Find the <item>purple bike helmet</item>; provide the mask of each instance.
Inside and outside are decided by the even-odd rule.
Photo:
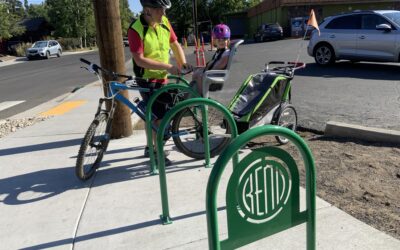
[[[229,39],[231,34],[230,29],[227,25],[223,24],[217,24],[213,29],[212,35],[214,39]]]

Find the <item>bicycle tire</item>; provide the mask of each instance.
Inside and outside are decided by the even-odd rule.
[[[106,151],[110,138],[111,125],[111,121],[106,113],[101,113],[95,117],[88,129],[82,141],[77,158],[75,171],[76,175],[79,179],[84,181],[89,179],[93,176],[100,164],[104,154]]]
[[[174,118],[172,124],[172,134],[173,140],[178,150],[187,156],[196,159],[204,159],[205,157],[203,138],[203,126],[201,116],[197,115],[193,108],[197,110],[199,114],[201,110],[197,107],[190,107],[179,112]],[[209,117],[208,121],[214,121],[214,124],[209,124],[209,136],[208,134],[210,145],[210,157],[213,157],[221,153],[229,143],[231,139],[231,135],[230,131],[232,131],[227,122],[223,122],[220,115],[216,117],[212,112],[209,112]],[[189,134],[185,134],[185,132],[189,132]]]
[[[279,111],[279,113],[276,121],[276,125],[288,128],[295,132],[297,127],[297,113],[293,105],[288,104],[288,105],[283,106]],[[282,145],[286,144],[290,141],[287,138],[279,136],[275,136],[276,140]]]

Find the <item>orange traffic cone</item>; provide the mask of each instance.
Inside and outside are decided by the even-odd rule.
[[[199,54],[199,62],[201,65],[199,66],[204,67],[205,67],[206,63],[205,62],[205,57],[204,50],[202,49],[200,49]]]

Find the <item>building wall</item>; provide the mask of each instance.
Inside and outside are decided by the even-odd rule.
[[[400,10],[400,1],[390,0],[392,1],[380,0],[308,0],[271,0],[273,1],[266,0],[248,11],[248,36],[251,38],[256,31],[257,27],[264,23],[273,23],[278,22],[283,27],[285,36],[290,35],[290,19],[294,17],[300,17],[309,16],[310,9],[314,9],[318,21],[322,21],[325,17],[342,13],[350,12],[356,10],[374,10],[391,9]]]
[[[229,14],[225,16],[226,18],[226,24],[230,27],[231,31],[231,37],[232,39],[241,38],[247,38],[248,20],[247,16],[247,12],[244,11],[244,12]]]

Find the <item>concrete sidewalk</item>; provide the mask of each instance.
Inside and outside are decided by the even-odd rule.
[[[168,188],[170,203],[170,211],[174,221],[172,225],[162,225],[159,216],[161,212],[161,201],[158,176],[149,176],[149,160],[142,157],[145,139],[144,131],[136,131],[132,137],[111,141],[101,167],[94,178],[84,183],[75,178],[74,168],[77,154],[81,140],[94,115],[98,99],[102,94],[101,85],[93,84],[81,89],[64,99],[64,102],[86,100],[86,103],[62,115],[53,117],[47,120],[11,134],[0,139],[0,230],[0,249],[207,249],[207,229],[205,211],[205,188],[211,169],[202,168],[202,162],[188,158],[176,151],[172,142],[167,143],[166,150],[171,151],[170,158],[175,164],[167,169]],[[400,249],[400,241],[389,236],[369,226],[322,200],[317,198],[317,249]],[[305,249],[305,224],[244,247],[248,249]],[[225,210],[221,209],[219,214],[221,239],[227,236]],[[228,176],[224,176],[220,186],[219,207],[223,208],[225,204],[224,199]]]

